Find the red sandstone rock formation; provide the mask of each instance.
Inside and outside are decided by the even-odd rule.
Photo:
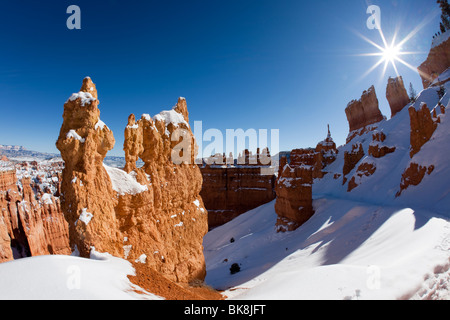
[[[404,85],[403,80],[401,76],[394,78],[389,78],[386,90],[386,97],[389,103],[391,111],[391,117],[393,117],[399,112],[407,105],[410,103],[410,99]]]
[[[25,178],[21,180],[22,190],[16,188],[0,189],[0,262],[10,261],[15,258],[53,254],[59,254],[63,255],[72,253],[69,246],[68,226],[60,207],[59,199],[55,198],[50,194],[44,194],[38,201],[31,187],[29,178]],[[0,172],[1,177],[4,172]]]
[[[85,78],[80,92],[72,95],[64,105],[63,122],[56,145],[65,163],[61,187],[63,195],[61,199],[62,209],[69,224],[70,238],[70,243],[73,249],[77,248],[81,256],[88,258],[92,247],[101,252],[108,252],[113,255],[117,256],[122,253],[120,249],[122,245],[123,239],[120,234],[114,211],[117,201],[114,197],[110,179],[103,165],[103,160],[109,150],[113,148],[115,142],[112,131],[100,120],[99,102],[95,86],[90,78]]]
[[[357,145],[352,145],[352,148],[351,152],[345,152],[344,155],[344,160],[343,175],[345,176],[353,170],[358,162],[363,158],[365,154],[363,149],[362,144],[355,144]],[[346,181],[344,177],[344,185]]]
[[[428,109],[427,105],[423,103],[418,111],[412,106],[407,110],[409,110],[411,129],[410,139],[411,143],[411,149],[410,154],[411,158],[420,151],[421,147],[430,139],[437,127],[437,124],[433,120],[431,116],[430,110]]]
[[[350,102],[345,110],[349,124],[350,132],[360,129],[372,124],[379,122],[384,119],[384,118],[379,109],[379,105],[374,86],[371,86],[368,90],[363,92],[360,100],[354,100]]]
[[[244,166],[205,166],[200,168],[203,178],[203,186],[200,194],[208,211],[208,219],[209,229],[214,228],[230,221],[241,214],[276,199],[274,190],[276,178],[275,175],[265,175],[261,174],[261,167],[256,166],[252,167]]]
[[[374,174],[376,170],[375,164],[363,162],[360,166],[359,165],[355,174],[351,179],[348,184],[348,190],[346,191],[350,192],[357,187],[360,183],[361,178],[364,176],[368,177]]]
[[[412,162],[402,175],[402,178],[400,186],[400,190],[397,192],[396,197],[399,197],[402,193],[405,190],[411,185],[415,186],[419,185],[422,181],[426,174],[430,175],[434,171],[435,167],[433,165],[426,167],[421,166],[416,163]]]
[[[278,231],[293,231],[306,222],[314,213],[312,202],[312,194],[313,172],[312,167],[304,165],[292,167],[287,163],[282,170],[281,174],[278,178],[276,185],[276,193],[277,197],[275,205],[275,210],[278,216],[277,224],[278,228]]]
[[[324,171],[325,167],[335,161],[338,151],[334,142],[331,136],[330,130],[328,125],[328,134],[326,139],[318,143],[315,149],[311,148],[305,149],[297,149],[291,151],[290,160],[291,158],[290,165],[293,166],[297,166],[304,165],[311,166],[313,171],[313,179],[317,178],[321,178],[328,172]]]
[[[369,145],[368,154],[371,156],[375,158],[381,158],[388,154],[395,152],[396,148],[397,147],[390,147],[382,144],[386,140],[386,135],[382,132],[375,132],[372,137],[373,137],[373,142]]]
[[[448,40],[435,47],[431,48],[431,49],[425,62],[417,68],[422,79],[424,89],[429,87],[435,78],[450,67],[450,38]]]
[[[194,163],[197,148],[194,137],[190,129],[186,100],[180,98],[176,106],[170,111],[164,111],[152,118],[147,114],[137,121],[131,115],[125,133],[124,149],[126,156],[125,170],[110,168],[102,164],[107,152],[114,146],[114,137],[109,128],[101,121],[96,89],[90,78],[85,78],[80,92],[69,98],[64,107],[63,123],[57,145],[66,164],[63,174],[62,191],[62,207],[69,223],[71,245],[79,250],[81,256],[87,257],[92,249],[127,259],[133,263],[143,263],[162,274],[172,281],[183,282],[204,278],[206,274],[202,243],[207,230],[207,214],[200,196],[202,181],[200,170]],[[145,163],[142,168],[136,168],[136,162],[139,158]]]

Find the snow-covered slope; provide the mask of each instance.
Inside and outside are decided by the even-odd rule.
[[[113,257],[108,254],[102,254],[93,252],[90,259],[68,256],[44,256],[22,259],[0,264],[0,300],[120,300],[141,299],[158,300],[162,299],[132,284],[126,275],[134,275],[135,271],[131,264],[125,260]]]
[[[378,123],[376,130],[387,135],[383,145],[396,148],[395,152],[380,158],[368,157],[368,147],[373,142],[372,131],[356,137],[348,144],[339,148],[339,154],[335,162],[325,169],[330,172],[322,179],[314,180],[313,191],[315,214],[309,221],[294,232],[277,234],[275,226],[277,216],[274,209],[274,202],[253,210],[210,232],[204,240],[207,269],[207,283],[218,289],[226,290],[225,295],[230,298],[247,299],[450,299],[450,166],[448,162],[450,155],[450,83],[446,82],[446,94],[439,102],[437,86],[423,90],[413,105],[417,110],[425,102],[432,111],[440,101],[446,108],[446,114],[441,114],[439,107],[435,110],[441,122],[432,137],[411,160],[410,155],[410,123],[408,105],[393,118]],[[430,175],[426,174],[419,186],[411,186],[396,197],[404,171],[413,162],[426,167],[432,165],[436,168]],[[342,175],[345,151],[351,151],[353,145],[361,142],[366,155],[347,176],[348,180],[344,183]],[[375,174],[357,179],[359,186],[348,193],[348,182],[361,163],[372,163],[376,168]],[[240,265],[241,271],[231,275],[230,268],[235,263]]]
[[[335,197],[371,203],[394,205],[417,206],[435,211],[450,218],[450,166],[448,162],[450,155],[450,104],[450,82],[446,82],[446,95],[439,101],[438,94],[439,87],[431,87],[421,92],[413,106],[418,110],[422,103],[426,103],[430,110],[436,109],[437,116],[440,117],[441,121],[429,142],[424,145],[419,153],[410,158],[410,120],[407,106],[393,118],[379,123],[376,130],[385,134],[387,139],[382,144],[391,147],[396,147],[396,151],[381,158],[377,159],[367,155],[369,146],[372,142],[372,131],[356,137],[348,144],[339,148],[337,160],[325,169],[329,172],[323,179],[313,181],[313,193],[317,195],[327,195]],[[358,187],[347,193],[348,181],[344,185],[342,176],[338,179],[334,179],[334,174],[341,174],[344,163],[344,151],[351,151],[352,145],[361,143],[366,155],[347,176],[348,180],[354,175],[359,165],[365,162],[374,164],[376,168],[375,174],[367,177],[363,176]],[[400,188],[401,176],[411,162],[424,166],[434,165],[435,169],[430,175],[426,175],[422,182],[419,186],[411,186],[399,197],[395,197]],[[446,106],[447,114],[440,114],[440,110],[437,106],[438,102]]]
[[[212,231],[205,238],[205,256],[207,263],[207,283],[218,289],[228,289],[224,294],[229,298],[258,300],[321,299],[386,299],[423,298],[450,299],[448,284],[450,280],[449,266],[450,234],[450,224],[448,220],[436,217],[430,212],[402,207],[373,205],[344,200],[326,198],[315,200],[316,214],[303,226],[291,233],[277,233],[275,228],[276,218],[273,202],[251,211]],[[230,268],[233,263],[239,263],[241,271],[231,276]]]

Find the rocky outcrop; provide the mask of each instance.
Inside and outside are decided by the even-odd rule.
[[[312,187],[313,179],[320,178],[327,174],[326,167],[335,161],[338,152],[335,144],[331,136],[330,130],[328,125],[328,131],[327,138],[317,144],[316,148],[302,149],[292,150],[290,154],[290,163],[288,163],[286,157],[282,157],[279,164],[278,179],[275,187],[277,199],[276,198],[275,210],[278,216],[277,225],[279,231],[290,231],[294,230],[306,222],[314,213],[312,202]]]
[[[16,258],[54,254],[59,254],[63,255],[72,253],[69,246],[68,226],[60,207],[59,199],[48,193],[36,196],[31,186],[31,178],[23,178],[21,182],[22,189],[18,187],[0,190],[0,262],[10,261]]]
[[[391,117],[393,117],[399,112],[407,105],[410,103],[410,99],[406,90],[403,82],[403,78],[400,76],[395,78],[389,78],[386,90],[386,97],[389,103],[391,111]]]
[[[229,166],[207,165],[200,168],[203,178],[203,186],[200,194],[208,211],[208,224],[210,229],[217,227],[230,221],[241,214],[271,201],[275,199],[275,186],[276,176],[273,174],[268,175],[261,172],[262,167],[254,166]]]
[[[115,215],[114,208],[117,202],[109,177],[103,165],[103,161],[108,151],[114,147],[115,141],[112,131],[100,120],[99,102],[96,87],[90,78],[84,78],[80,92],[73,94],[64,104],[63,122],[56,145],[65,163],[65,167],[62,173],[61,189],[63,194],[61,198],[62,209],[69,224],[70,243],[73,250],[77,249],[82,257],[89,257],[91,248],[95,247],[98,252],[108,252],[113,255],[117,256],[122,253],[120,249],[123,242]]]
[[[92,248],[100,252],[107,252],[135,263],[143,263],[149,268],[157,271],[172,281],[183,282],[204,278],[206,274],[202,243],[207,230],[207,214],[200,196],[202,181],[200,170],[194,163],[197,148],[194,137],[190,129],[186,100],[181,98],[172,110],[162,112],[152,118],[145,114],[137,122],[133,114],[129,118],[125,133],[124,149],[126,156],[125,170],[103,166],[104,158],[115,142],[112,131],[101,121],[96,88],[90,78],[85,78],[80,92],[71,96],[64,106],[63,122],[57,145],[66,164],[63,174],[62,188],[62,207],[69,224],[71,247],[78,250],[81,256],[88,257]],[[137,169],[136,162],[140,158],[145,164]]]
[[[424,166],[421,166],[416,163],[412,162],[406,169],[402,176],[400,187],[400,189],[395,196],[398,197],[410,186],[415,186],[419,185],[422,181],[426,174],[430,175],[434,171],[435,167],[432,165],[428,167]]]
[[[408,109],[410,118],[411,130],[410,137],[411,145],[410,156],[411,158],[420,151],[421,147],[430,139],[437,127],[437,123],[434,122],[431,116],[431,112],[425,103],[422,103],[420,108],[421,109],[417,110],[412,106]]]
[[[393,147],[387,146],[383,144],[386,138],[386,135],[382,132],[378,132],[376,131],[372,136],[372,141],[370,145],[369,144],[368,154],[373,157],[376,158],[381,158],[388,154],[395,152],[396,148],[397,147]]]
[[[290,154],[290,165],[294,167],[304,165],[311,166],[312,168],[313,179],[317,178],[321,178],[327,173],[325,169],[328,165],[335,161],[338,151],[336,145],[331,136],[330,130],[328,125],[328,134],[326,139],[322,141],[317,144],[316,148],[298,149],[292,150]]]
[[[343,175],[345,176],[351,172],[355,167],[358,162],[364,157],[365,153],[362,144],[359,143],[357,144],[352,145],[352,150],[349,152],[346,151],[344,154],[344,158]],[[344,185],[346,181],[344,177]]]
[[[293,231],[310,219],[314,212],[312,202],[312,194],[313,172],[312,167],[307,165],[293,166],[286,164],[281,170],[281,174],[278,178],[275,189],[277,198],[275,205],[275,210],[278,216],[277,223],[278,231]]]
[[[349,122],[350,132],[361,129],[369,125],[379,122],[384,119],[379,108],[379,103],[376,94],[374,86],[372,86],[366,91],[364,91],[360,99],[351,101],[345,110],[348,122]]]
[[[376,170],[376,166],[372,163],[371,163],[364,162],[359,165],[355,174],[350,180],[348,184],[348,188],[347,191],[350,192],[361,184],[361,181],[363,177],[368,177],[374,174]]]
[[[7,191],[11,189],[17,189],[16,182],[17,184],[17,179],[15,169],[12,168],[8,170],[7,169],[0,171],[0,191]]]
[[[428,88],[431,84],[439,75],[450,67],[450,37],[447,40],[436,46],[432,47],[425,62],[422,63],[418,68],[419,73],[422,79],[424,89]]]

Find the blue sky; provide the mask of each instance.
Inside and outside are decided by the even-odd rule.
[[[314,146],[326,137],[326,124],[330,124],[333,137],[339,146],[344,143],[349,130],[344,110],[348,102],[359,97],[363,91],[375,85],[382,113],[390,118],[390,110],[385,97],[387,78],[396,74],[391,65],[383,76],[381,65],[362,80],[361,76],[380,58],[357,55],[379,51],[364,40],[358,34],[382,45],[378,30],[369,30],[366,26],[368,5],[375,4],[381,8],[381,24],[388,43],[396,31],[401,40],[423,23],[423,27],[403,46],[403,50],[419,52],[402,58],[415,68],[426,59],[434,33],[439,30],[439,9],[433,0],[331,1],[263,0],[117,1],[47,1],[24,0],[3,2],[0,16],[0,144],[22,145],[31,150],[57,152],[55,144],[62,122],[63,105],[73,92],[78,92],[83,78],[89,75],[97,85],[102,120],[113,130],[117,146],[107,155],[122,155],[123,133],[129,114],[155,114],[172,107],[180,96],[186,97],[192,126],[194,121],[203,121],[203,129],[214,128],[224,131],[228,129],[280,129],[280,150]],[[68,30],[66,8],[73,3],[81,8],[81,30]],[[423,88],[418,73],[401,64],[396,64],[407,86],[411,82],[418,92]]]

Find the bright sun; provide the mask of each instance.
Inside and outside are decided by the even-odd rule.
[[[381,37],[382,43],[381,45],[378,44],[360,34],[356,33],[367,42],[375,47],[378,50],[372,53],[362,54],[358,56],[376,56],[381,57],[366,73],[362,75],[361,79],[365,77],[373,71],[380,65],[384,64],[383,71],[381,75],[383,78],[386,73],[389,65],[393,68],[397,76],[400,76],[397,67],[397,63],[401,63],[412,70],[417,71],[417,69],[402,59],[401,56],[415,54],[419,52],[406,52],[402,50],[402,46],[409,40],[422,28],[424,24],[422,24],[411,32],[410,34],[399,42],[396,41],[397,35],[395,32],[392,40],[390,44],[387,42],[382,30],[379,28],[379,33]]]
[[[394,63],[402,53],[400,48],[397,46],[390,45],[392,46],[388,46],[382,50],[382,57],[385,62],[389,62]]]

